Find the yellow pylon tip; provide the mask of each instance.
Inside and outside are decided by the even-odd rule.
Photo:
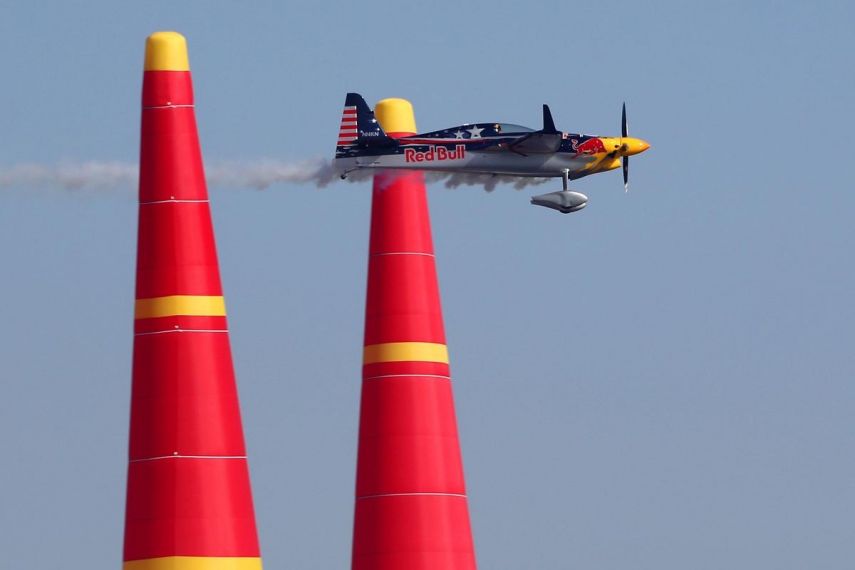
[[[397,98],[387,98],[378,102],[375,108],[375,115],[385,133],[416,133],[416,127],[413,108],[412,104],[408,100]]]
[[[144,71],[190,71],[186,40],[182,34],[172,31],[160,31],[152,34],[147,38]]]

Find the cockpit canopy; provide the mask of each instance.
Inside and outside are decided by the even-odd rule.
[[[495,125],[499,128],[496,128],[497,132],[506,133],[523,133],[534,132],[535,129],[515,124],[507,123],[499,123]]]

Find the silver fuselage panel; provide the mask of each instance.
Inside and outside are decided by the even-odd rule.
[[[481,151],[471,151],[460,145],[454,150],[438,147],[430,147],[426,152],[408,148],[401,154],[339,158],[335,159],[335,168],[342,173],[364,168],[379,169],[395,169],[504,175],[530,177],[560,177],[564,171],[568,169],[570,180],[587,175],[585,168],[597,159],[591,156],[568,153],[551,153],[533,154],[525,156],[511,152]]]

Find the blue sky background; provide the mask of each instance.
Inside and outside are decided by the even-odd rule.
[[[631,191],[625,196],[618,171],[574,182],[591,199],[587,210],[567,216],[527,204],[530,194],[559,188],[558,181],[530,190],[430,187],[431,211],[477,554],[481,568],[702,569],[845,569],[855,557],[855,394],[852,158],[848,144],[853,122],[852,3],[686,2],[381,2],[125,3],[97,2],[3,2],[0,35],[4,79],[0,93],[0,171],[25,163],[52,165],[86,160],[136,162],[144,37],[153,31],[174,28],[188,37],[202,144],[207,161],[331,157],[345,91],[359,91],[370,103],[391,95],[411,99],[422,131],[480,120],[540,125],[540,104],[549,102],[559,128],[603,135],[619,134],[620,103],[627,100],[631,134],[651,141],[652,150],[632,160]],[[117,568],[121,564],[128,416],[136,228],[135,187],[71,190],[36,185],[0,187],[0,455],[0,550],[4,568]],[[367,183],[341,183],[322,189],[293,184],[257,189],[210,188],[265,567],[327,570],[349,566],[370,192]]]

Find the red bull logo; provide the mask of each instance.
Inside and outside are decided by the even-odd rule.
[[[605,153],[606,151],[605,147],[601,139],[594,137],[580,144],[579,144],[577,139],[571,139],[571,148],[578,154],[588,154]]]
[[[453,150],[440,146],[429,146],[427,151],[418,151],[414,149],[408,148],[404,150],[405,162],[409,163],[414,162],[421,162],[438,161],[463,159],[465,156],[465,145],[457,144]]]

